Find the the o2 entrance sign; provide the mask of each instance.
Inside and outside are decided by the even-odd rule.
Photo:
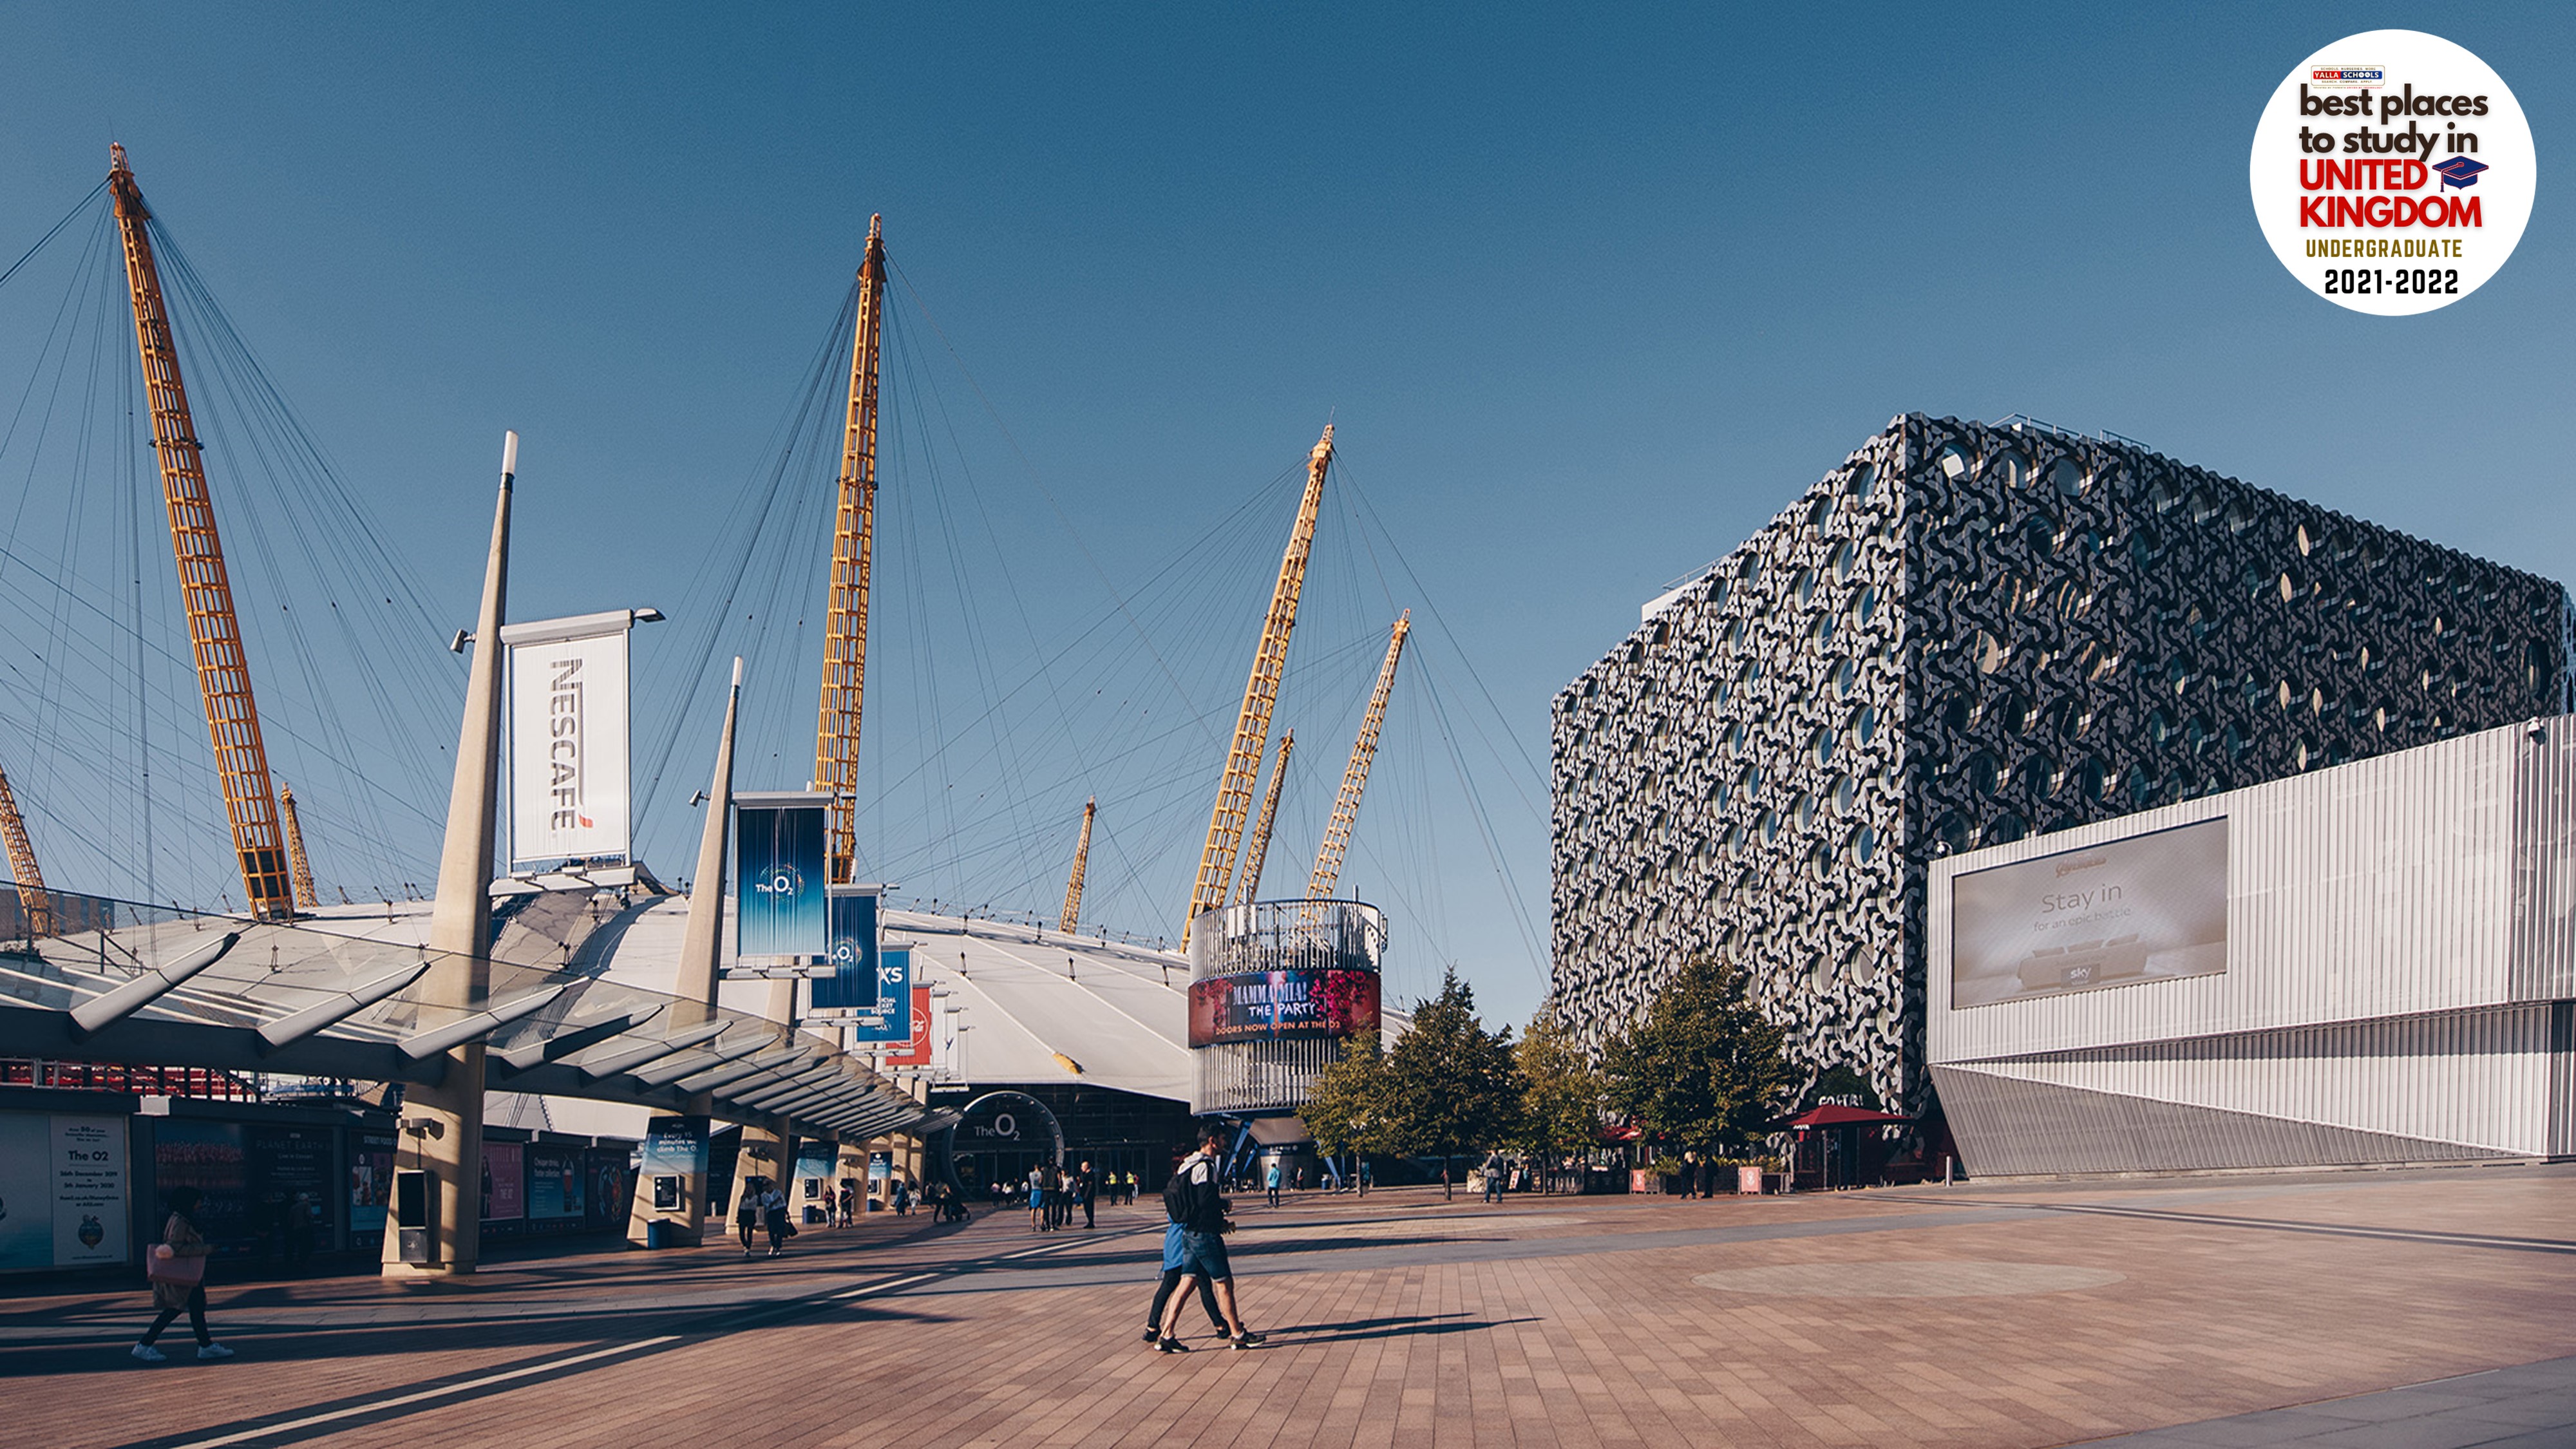
[[[2536,159],[2528,122],[2510,89],[2477,55],[2441,37],[2409,30],[2379,30],[2346,37],[2316,52],[2284,78],[2262,113],[2251,152],[2250,183],[2257,218],[2278,259],[2309,290],[2352,310],[2384,316],[2433,311],[2475,291],[2505,263],[2523,234],[2535,195]]]

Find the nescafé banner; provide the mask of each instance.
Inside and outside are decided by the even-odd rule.
[[[629,745],[629,642],[632,614],[616,612],[506,626],[502,631],[509,699],[511,873],[544,870],[573,860],[623,865],[630,855]]]
[[[1379,1022],[1379,980],[1373,972],[1344,969],[1298,969],[1230,974],[1192,982],[1190,990],[1189,1046],[1196,1047],[1251,1040],[1339,1038],[1376,1030]]]
[[[740,957],[823,957],[829,952],[825,882],[825,795],[805,791],[737,795],[735,869],[737,953]]]

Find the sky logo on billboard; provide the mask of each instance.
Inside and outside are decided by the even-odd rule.
[[[2466,189],[2476,185],[2479,173],[2489,169],[2488,165],[2462,155],[2454,155],[2430,168],[2442,176],[2442,186]]]

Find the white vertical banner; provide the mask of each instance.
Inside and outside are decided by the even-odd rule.
[[[507,626],[501,632],[509,690],[511,874],[530,873],[577,860],[597,864],[626,864],[631,853],[629,645],[633,613],[622,611]]]

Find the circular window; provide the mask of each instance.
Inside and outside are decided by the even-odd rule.
[[[1944,446],[1936,456],[1936,465],[1945,477],[1954,481],[1966,475],[1969,470],[1967,461],[1963,453],[1956,446]]]
[[[2085,491],[2089,480],[2083,469],[2072,458],[2060,458],[2050,466],[2049,477],[2057,492],[2067,498],[2080,497]]]
[[[1877,853],[1878,837],[1874,828],[1865,826],[1852,836],[1851,851],[1852,857],[1857,863],[1865,865],[1871,862]]]
[[[1987,465],[1988,476],[2006,489],[2021,487],[2028,479],[2028,466],[2023,457],[2016,452],[2007,450],[1996,455]]]
[[[1855,686],[1857,677],[1857,665],[1851,659],[1845,659],[1838,664],[1831,677],[1831,684],[1837,698],[1847,698]]]
[[[1835,732],[1829,727],[1822,727],[1816,730],[1812,738],[1812,746],[1815,760],[1818,765],[1829,764],[1837,743]]]

